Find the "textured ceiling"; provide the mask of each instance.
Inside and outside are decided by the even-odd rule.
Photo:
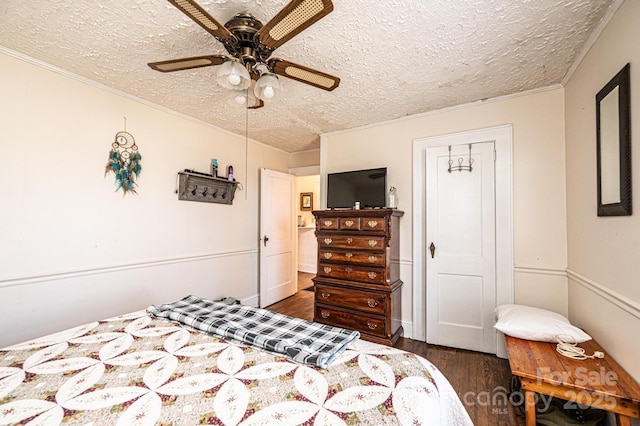
[[[282,77],[284,93],[277,101],[260,109],[249,111],[249,137],[289,152],[319,147],[319,134],[360,126],[474,101],[558,84],[579,56],[588,38],[607,13],[615,0],[334,0],[334,11],[278,49],[271,55],[341,77],[341,85],[331,93]],[[245,110],[229,103],[229,93],[215,84],[216,66],[164,74],[147,67],[148,62],[191,56],[227,53],[218,41],[165,0],[92,1],[88,0],[1,0],[0,5],[0,45],[10,49],[140,98],[242,135],[245,131]],[[287,4],[288,0],[200,0],[200,4],[219,21],[224,23],[239,12],[248,12],[265,23]]]

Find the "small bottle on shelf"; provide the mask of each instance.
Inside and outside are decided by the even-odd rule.
[[[233,181],[235,180],[233,176],[233,168],[230,164],[228,167],[228,177],[227,177],[229,181]]]
[[[216,158],[212,159],[211,172],[212,177],[218,177],[218,163]]]
[[[398,202],[397,189],[393,186],[392,185],[389,189],[387,200],[387,207],[390,208],[397,208],[398,206]]]

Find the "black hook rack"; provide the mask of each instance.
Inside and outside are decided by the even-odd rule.
[[[471,155],[472,144],[469,144],[469,154],[468,165],[463,165],[464,161],[462,157],[458,158],[458,165],[453,167],[453,161],[451,158],[451,145],[449,145],[448,150],[449,151],[448,172],[450,173],[453,171],[467,171],[471,172],[473,169],[472,165],[474,160]]]

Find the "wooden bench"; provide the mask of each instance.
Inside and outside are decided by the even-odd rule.
[[[536,393],[555,397],[615,413],[618,425],[631,426],[631,417],[640,418],[640,386],[593,340],[578,344],[590,355],[597,351],[605,353],[604,358],[578,360],[566,357],[556,351],[556,344],[526,340],[505,336],[508,356],[512,374],[520,378],[525,397],[526,426],[536,426]]]

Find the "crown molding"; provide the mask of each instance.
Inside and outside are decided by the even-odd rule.
[[[374,128],[418,119],[425,117],[466,109],[484,104],[503,101],[516,98],[559,89],[564,87],[560,84],[555,84],[547,86],[492,98],[485,98],[470,102],[430,111],[383,121],[360,126],[321,134],[321,142],[323,137],[336,135]]]
[[[609,7],[604,17],[592,32],[583,46],[575,61],[574,61],[561,81],[561,85],[565,87],[572,76],[596,42],[608,24],[624,2],[626,0],[615,0]]]

